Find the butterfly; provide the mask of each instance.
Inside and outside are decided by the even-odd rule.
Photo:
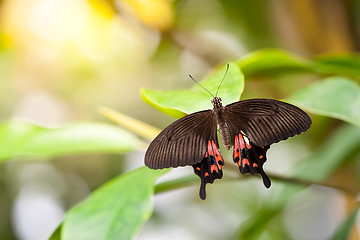
[[[271,187],[271,181],[264,171],[263,166],[266,160],[266,153],[272,144],[304,132],[311,126],[311,119],[303,110],[293,105],[278,100],[261,98],[255,99],[248,99],[236,102],[223,106],[221,98],[213,95],[209,92],[213,97],[212,101],[213,109],[196,112],[179,119],[168,126],[151,142],[145,154],[145,165],[152,169],[159,169],[192,165],[195,173],[201,180],[199,195],[204,201],[206,197],[206,184],[212,183],[217,179],[221,179],[223,175],[222,170],[224,163],[219,147],[217,132],[219,132],[223,145],[228,151],[232,146],[233,160],[238,166],[241,173],[260,174],[266,188]]]

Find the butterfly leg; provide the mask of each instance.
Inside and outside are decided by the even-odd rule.
[[[233,148],[233,158],[234,162],[238,164],[240,172],[243,174],[249,173],[253,175],[256,174],[260,174],[263,180],[264,186],[268,188],[271,186],[271,182],[266,174],[263,169],[263,165],[266,160],[266,152],[270,147],[269,145],[260,147],[250,142],[248,138],[241,132],[235,136],[235,140]]]
[[[205,154],[204,159],[199,163],[192,165],[194,169],[195,174],[196,174],[200,177],[201,181],[201,185],[199,193],[201,199],[205,200],[206,196],[206,184],[209,183],[213,183],[215,179],[221,179],[223,174],[222,171],[222,167],[224,164],[223,158],[222,158],[217,142],[216,144],[214,140],[209,140],[208,142],[207,151]]]

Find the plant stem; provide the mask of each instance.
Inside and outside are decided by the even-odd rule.
[[[281,181],[285,183],[290,184],[302,185],[306,187],[312,185],[316,185],[333,188],[343,192],[347,194],[351,194],[351,195],[359,193],[359,189],[352,189],[341,186],[334,185],[325,183],[312,181],[291,177],[287,177],[274,174],[267,174],[271,179],[277,181]],[[195,175],[187,175],[187,176],[157,184],[154,190],[156,194],[173,190],[194,185],[199,183],[199,178]],[[247,179],[250,179],[251,175],[246,175],[238,177],[229,177],[224,179],[223,181],[235,181]]]

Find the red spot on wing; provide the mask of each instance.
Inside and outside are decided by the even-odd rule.
[[[243,137],[240,133],[239,135],[239,138],[240,148],[243,149],[245,148],[245,142]]]
[[[242,167],[245,167],[245,165],[250,165],[249,162],[250,161],[246,158],[245,157],[242,161]]]
[[[240,132],[239,136],[240,144],[240,148],[243,149],[245,148],[245,146],[249,149],[251,149],[251,145],[246,141],[245,140],[242,134]],[[245,137],[246,139],[246,136]]]
[[[212,141],[212,148],[214,152],[216,160],[218,161],[222,161],[222,158],[220,152],[215,143],[213,139]]]
[[[253,162],[253,167],[258,167],[258,164],[254,163]]]
[[[259,159],[261,159],[265,156],[261,155],[260,154]]]
[[[216,163],[218,165],[218,169],[222,170],[221,169],[223,164],[223,160],[219,150],[214,141],[215,140],[209,140],[208,143],[208,149],[206,154],[205,155],[206,158],[208,154],[209,155],[215,157]]]
[[[235,137],[234,151],[233,149],[234,153],[233,153],[234,155],[233,157],[234,159],[239,158],[240,160],[240,151],[239,146],[240,148],[239,143],[239,139],[237,135]]]
[[[196,170],[200,171],[201,170],[200,167],[196,167]]]
[[[215,165],[211,165],[211,173],[214,171],[218,172],[218,167],[214,164]]]
[[[212,156],[214,156],[214,152],[212,146],[213,139],[211,143],[210,139],[208,142],[208,154]]]
[[[204,177],[210,176],[209,175],[209,173],[207,172],[205,172]]]

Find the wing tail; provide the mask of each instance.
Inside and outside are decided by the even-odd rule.
[[[233,149],[233,160],[239,167],[240,172],[243,174],[249,173],[253,175],[258,173],[262,177],[265,187],[269,188],[271,186],[271,182],[266,174],[263,169],[263,165],[266,160],[266,152],[270,147],[269,145],[260,147],[250,142],[246,136],[240,132],[239,134],[235,136],[234,140]]]
[[[222,157],[220,152],[218,143],[215,134],[215,140],[208,140],[207,150],[202,161],[199,163],[193,165],[194,170],[195,174],[199,176],[201,180],[201,184],[200,188],[199,195],[202,200],[206,200],[206,184],[210,183],[211,184],[217,179],[221,179],[223,175],[222,168],[224,161]]]

